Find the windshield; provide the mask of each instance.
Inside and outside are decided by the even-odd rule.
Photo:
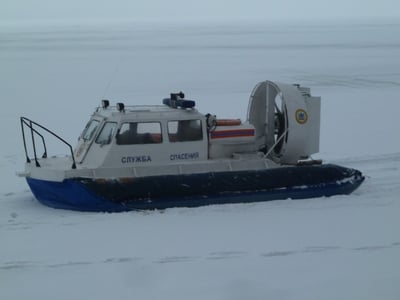
[[[90,120],[86,126],[82,134],[82,139],[86,141],[92,139],[97,129],[100,122],[96,120]]]
[[[117,123],[113,122],[106,122],[103,127],[95,142],[102,145],[110,144],[117,125]]]

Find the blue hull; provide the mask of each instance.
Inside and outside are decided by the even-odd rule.
[[[68,179],[61,182],[57,182],[27,178],[27,182],[36,198],[43,204],[54,208],[84,211],[93,211],[114,212],[149,209],[163,209],[173,207],[193,207],[216,204],[257,202],[286,199],[299,199],[321,197],[327,197],[342,194],[349,194],[359,187],[365,178],[359,171],[334,165],[287,167],[261,171],[229,172],[167,176],[157,176],[145,178],[133,178],[129,181],[122,182],[114,180],[98,182],[94,180],[81,178]]]

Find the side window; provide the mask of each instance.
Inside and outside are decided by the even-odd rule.
[[[96,120],[90,120],[88,124],[86,126],[82,134],[82,139],[86,141],[92,139],[95,133],[100,122]]]
[[[95,142],[102,145],[110,144],[117,125],[117,123],[113,122],[106,122],[103,127]]]
[[[168,132],[169,142],[173,142],[198,141],[203,139],[203,135],[202,131],[201,120],[180,120],[178,121],[172,121],[168,122]]]
[[[128,123],[123,123],[117,136],[117,144],[122,145],[139,144],[143,144],[162,143],[161,124],[158,122],[132,122]]]

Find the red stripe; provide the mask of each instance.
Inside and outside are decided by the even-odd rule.
[[[211,138],[213,139],[222,138],[226,138],[245,137],[253,137],[255,133],[254,129],[240,129],[236,130],[231,130],[217,131],[211,132]]]

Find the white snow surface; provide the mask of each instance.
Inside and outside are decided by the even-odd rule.
[[[0,124],[3,136],[0,151],[0,299],[317,299],[400,299],[400,144],[398,116],[400,112],[400,22],[312,24],[247,23],[237,24],[127,24],[0,27],[0,85],[1,95]],[[119,213],[85,213],[52,209],[39,204],[34,198],[24,180],[15,176],[15,172],[23,169],[24,155],[18,116],[23,115],[46,125],[74,144],[89,116],[102,98],[133,104],[157,104],[171,92],[183,90],[188,98],[196,100],[198,109],[222,117],[245,118],[248,98],[255,84],[265,79],[300,84],[311,87],[312,94],[322,96],[321,151],[316,158],[361,170],[368,178],[352,195],[300,200],[287,200],[250,204],[240,204]],[[50,154],[62,153],[65,149],[55,144],[48,147]]]

